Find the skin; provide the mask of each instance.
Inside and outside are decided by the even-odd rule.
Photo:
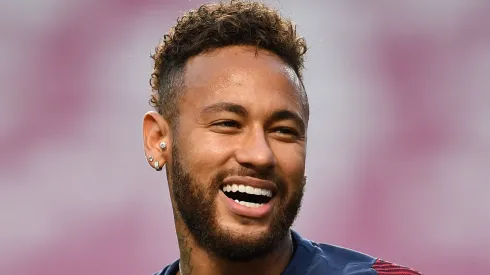
[[[232,46],[217,49],[194,57],[187,62],[184,79],[185,91],[178,101],[179,116],[177,132],[174,132],[168,121],[155,112],[150,112],[145,115],[143,123],[144,144],[146,156],[151,156],[162,165],[166,164],[170,193],[172,194],[172,156],[173,140],[178,140],[180,161],[185,165],[185,169],[206,188],[213,188],[210,183],[218,170],[245,167],[256,172],[272,171],[282,178],[287,191],[284,195],[286,201],[291,198],[293,193],[302,187],[305,170],[307,119],[301,103],[305,96],[295,72],[277,56],[265,50],[256,51],[255,47],[239,46]],[[182,274],[280,274],[286,267],[292,255],[292,240],[290,235],[277,244],[278,248],[265,256],[245,262],[239,262],[218,258],[198,245],[176,210],[174,198],[171,198],[174,212],[177,235],[179,243]],[[271,215],[258,219],[245,218],[231,212],[222,197],[217,196],[213,200],[216,206],[216,226],[226,229],[238,239],[243,238],[258,239],[269,232],[271,222],[278,211],[279,203],[275,203]],[[163,150],[158,146],[162,141],[166,142],[167,148]],[[276,116],[280,112],[289,114],[285,116]]]

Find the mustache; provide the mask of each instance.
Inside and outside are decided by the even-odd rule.
[[[218,188],[222,185],[224,179],[230,176],[235,176],[250,177],[270,181],[276,184],[280,192],[285,192],[287,186],[284,180],[276,173],[272,170],[261,170],[261,171],[241,166],[236,168],[235,168],[224,171],[220,171],[216,176],[214,181],[214,185]]]
[[[271,170],[264,171],[266,170],[259,171],[241,166],[234,169],[227,170],[220,173],[218,173],[222,175],[223,179],[229,176],[234,176],[251,177],[263,180],[273,181],[279,178],[279,176]]]

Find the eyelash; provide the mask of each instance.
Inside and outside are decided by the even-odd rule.
[[[241,126],[237,121],[229,120],[223,120],[225,121],[221,121],[211,124],[214,126],[224,127],[227,128],[231,128],[235,127],[236,128],[240,128]],[[233,124],[232,126],[225,124]]]
[[[291,128],[285,127],[280,127],[276,128],[272,131],[275,132],[281,131],[284,132],[280,134],[283,134],[288,135],[299,136],[299,133],[295,130]]]

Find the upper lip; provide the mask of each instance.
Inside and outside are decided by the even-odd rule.
[[[257,188],[266,189],[272,191],[273,194],[277,193],[277,187],[275,183],[271,181],[265,180],[260,179],[248,176],[229,176],[223,180],[223,184],[226,185],[234,184],[241,185],[245,185]]]

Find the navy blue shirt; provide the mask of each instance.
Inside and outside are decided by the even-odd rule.
[[[301,237],[298,233],[292,231],[293,242],[297,245],[292,258],[282,275],[378,275],[382,274],[391,275],[421,275],[417,271],[378,259],[359,252],[336,246],[326,244],[316,243]],[[179,268],[179,262],[178,260],[154,275],[176,275]]]

